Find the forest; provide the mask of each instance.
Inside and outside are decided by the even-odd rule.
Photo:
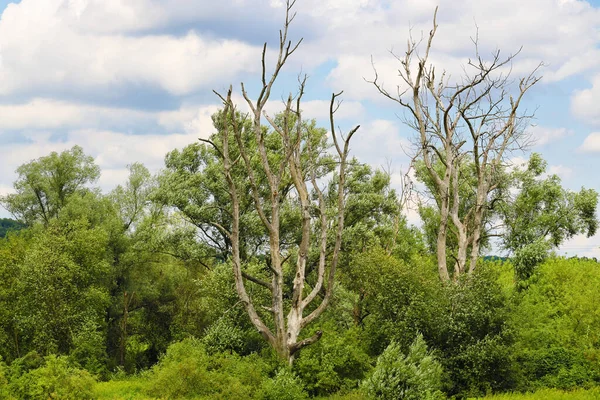
[[[0,219],[0,399],[415,399],[600,399],[600,263],[594,258],[558,256],[557,249],[574,235],[596,235],[598,194],[594,189],[568,190],[540,154],[528,151],[528,131],[533,115],[521,108],[521,100],[541,78],[541,64],[520,78],[505,70],[518,55],[481,57],[477,47],[462,80],[451,81],[428,60],[437,30],[436,9],[431,30],[424,40],[409,40],[407,50],[396,57],[404,90],[389,89],[374,66],[371,90],[397,107],[413,135],[412,179],[407,173],[401,186],[393,182],[389,171],[373,167],[352,155],[352,139],[362,134],[359,124],[338,128],[336,113],[343,108],[343,92],[331,94],[325,121],[303,118],[303,97],[310,86],[306,76],[299,74],[296,86],[275,115],[265,111],[283,66],[302,44],[287,37],[295,15],[294,2],[288,2],[274,57],[263,47],[256,97],[243,85],[215,93],[222,106],[212,117],[213,133],[165,155],[163,168],[155,174],[137,160],[128,160],[129,177],[109,193],[97,185],[102,170],[80,145],[21,163],[11,193],[0,197],[0,204],[13,217]],[[528,161],[514,166],[506,161],[514,151],[527,155]],[[416,208],[422,224],[408,223],[407,209]]]

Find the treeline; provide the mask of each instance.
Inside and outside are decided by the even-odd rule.
[[[45,398],[55,392],[64,398],[94,398],[99,387],[115,396],[138,393],[141,398],[225,397],[229,398],[303,398],[309,396],[399,398],[424,398],[463,397],[503,391],[587,387],[600,383],[599,355],[600,315],[597,306],[600,271],[597,261],[554,258],[531,264],[526,277],[509,262],[482,260],[475,272],[448,283],[440,280],[427,231],[408,226],[398,209],[398,195],[390,186],[390,176],[353,160],[348,171],[342,254],[330,308],[303,334],[307,338],[320,330],[320,340],[298,352],[290,370],[252,325],[235,289],[227,237],[207,222],[219,218],[227,226],[226,197],[218,198],[219,179],[216,156],[208,145],[194,144],[167,154],[165,169],[153,178],[141,164],[131,164],[129,180],[106,195],[92,186],[101,171],[79,147],[35,160],[18,168],[17,193],[3,197],[2,203],[28,227],[10,232],[0,243],[0,352],[4,362],[0,370],[0,382],[5,398]],[[244,269],[259,277],[265,275],[268,236],[256,222],[256,212],[246,204],[242,234]],[[282,221],[282,241],[298,241],[298,216],[291,202]],[[270,304],[268,292],[259,284],[247,282],[257,306]],[[285,267],[283,281],[293,282],[294,268]],[[316,279],[314,270],[307,274],[309,286]]]
[[[8,232],[12,230],[17,230],[21,229],[25,227],[25,225],[15,220],[6,218],[0,218],[0,238],[1,238],[5,237]]]

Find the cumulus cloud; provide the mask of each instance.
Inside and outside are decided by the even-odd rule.
[[[381,119],[376,119],[362,126],[353,137],[351,144],[351,151],[352,155],[357,157],[362,162],[366,162],[376,167],[382,168],[386,168],[391,165],[393,167],[408,166],[411,160],[407,154],[411,151],[411,144],[402,135],[400,130],[401,122]]]
[[[594,77],[591,83],[591,87],[586,89],[575,91],[571,99],[571,113],[575,116],[581,118],[585,121],[594,125],[600,126],[600,108],[598,105],[598,99],[600,99],[600,73]]]
[[[71,18],[69,5],[77,2],[62,0],[49,0],[45,1],[23,0],[20,4],[10,4],[3,13],[0,22],[0,52],[1,56],[0,77],[0,93],[5,94],[67,87],[73,90],[110,90],[119,85],[128,84],[158,87],[172,94],[181,95],[222,82],[228,82],[243,71],[253,70],[257,67],[255,60],[260,49],[238,40],[205,37],[192,30],[181,37],[166,34],[133,36],[120,33],[103,34],[82,32],[71,22]],[[131,19],[144,20],[147,14],[136,14]],[[121,4],[126,2],[110,1],[109,4]]]
[[[596,153],[600,152],[600,132],[593,132],[588,135],[581,146],[579,148],[580,151],[586,153]]]
[[[138,124],[152,119],[151,113],[128,109],[109,107],[102,107],[63,101],[47,98],[34,98],[26,103],[18,104],[0,104],[0,130],[50,129],[62,127],[71,127],[83,125],[95,125],[109,121],[124,123],[128,121],[133,124]]]
[[[537,125],[529,128],[528,131],[531,135],[534,145],[539,146],[543,146],[550,143],[561,139],[574,133],[572,131],[565,128],[555,128]]]
[[[200,137],[206,138],[214,131],[211,116],[219,107],[215,105],[196,106],[186,105],[177,110],[154,113],[131,110],[106,108],[73,104],[45,99],[38,99],[29,104],[10,108],[0,107],[0,129],[21,129],[22,134],[26,140],[6,146],[0,147],[0,187],[9,188],[16,177],[15,171],[18,166],[31,160],[47,155],[53,151],[60,152],[68,149],[75,145],[83,146],[85,152],[93,157],[103,171],[99,183],[104,190],[109,190],[123,181],[127,174],[126,165],[135,162],[142,162],[154,173],[163,166],[164,155],[175,148],[181,148],[196,141]],[[170,133],[132,134],[126,131],[117,131],[104,128],[108,125],[121,125],[126,122],[131,123],[131,118],[164,128]],[[57,141],[51,128],[63,128],[65,132],[61,140]],[[57,115],[56,120],[52,120],[52,115]]]
[[[517,1],[492,0],[488,1],[464,0],[459,7],[455,2],[447,0],[439,2],[438,22],[439,26],[431,57],[438,70],[445,68],[454,76],[461,75],[460,65],[475,55],[471,40],[478,31],[481,55],[487,59],[497,47],[506,56],[523,48],[511,67],[515,76],[529,74],[542,60],[548,65],[543,71],[546,82],[560,80],[598,66],[594,61],[598,55],[596,47],[600,41],[596,29],[600,21],[600,12],[585,1],[557,1],[547,0]],[[372,76],[369,56],[372,55],[393,89],[397,73],[389,73],[387,63],[392,63],[396,68],[400,65],[387,52],[391,49],[402,56],[410,30],[417,41],[431,30],[431,20],[435,3],[406,0],[387,3],[372,1],[350,1],[335,9],[335,13],[325,13],[318,11],[328,6],[314,6],[313,13],[317,19],[322,14],[332,16],[327,25],[328,31],[315,41],[308,44],[310,59],[328,59],[334,54],[337,66],[330,76],[332,86],[338,89],[351,87],[351,92],[361,95],[365,84],[362,78]],[[339,2],[331,0],[322,3],[335,7]]]
[[[572,177],[574,172],[572,168],[562,165],[553,165],[548,168],[548,174],[551,175],[555,175],[559,176],[563,181]]]
[[[131,135],[119,132],[86,129],[70,131],[65,141],[59,142],[50,141],[50,135],[39,134],[29,143],[14,144],[8,149],[0,148],[0,157],[3,161],[0,167],[0,186],[8,188],[16,177],[14,172],[18,166],[31,160],[47,155],[53,151],[60,152],[68,149],[75,145],[83,147],[84,151],[95,158],[95,162],[100,166],[102,173],[99,183],[103,190],[109,190],[118,184],[122,183],[127,175],[126,166],[134,162],[142,162],[154,173],[162,167],[165,154],[175,148],[181,148],[197,140],[198,135],[191,133],[183,133],[168,135]]]

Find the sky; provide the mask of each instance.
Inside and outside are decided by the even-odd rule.
[[[240,83],[245,81],[251,95],[257,92],[260,76],[260,57],[263,41],[269,44],[268,61],[272,61],[285,9],[282,0],[23,0],[19,2],[0,1],[0,194],[11,193],[17,166],[47,154],[80,145],[103,170],[98,184],[107,192],[127,178],[127,163],[142,162],[154,173],[162,168],[165,154],[175,148],[181,148],[214,132],[210,117],[220,106],[212,90],[223,91],[232,83],[238,100]],[[600,0],[298,0],[295,9],[298,14],[289,32],[292,39],[303,38],[303,43],[284,69],[267,110],[277,112],[281,98],[296,90],[298,73],[309,74],[304,115],[322,121],[327,117],[329,96],[343,89],[345,98],[337,117],[341,128],[362,125],[353,140],[352,153],[362,161],[390,171],[396,186],[409,164],[410,139],[414,133],[398,119],[402,111],[381,97],[366,80],[373,78],[371,59],[388,87],[396,86],[398,64],[389,51],[403,52],[411,28],[414,37],[430,30],[433,11],[439,5],[438,29],[431,56],[432,63],[456,77],[473,52],[471,39],[478,30],[481,54],[488,55],[497,48],[506,56],[523,48],[512,66],[515,76],[526,74],[540,62],[544,62],[542,81],[530,91],[523,106],[536,111],[535,125],[528,129],[537,142],[530,150],[541,153],[548,162],[550,173],[558,174],[569,189],[592,188],[600,191]],[[600,234],[588,239],[579,235],[560,248],[563,254],[600,257]],[[515,162],[527,160],[528,153],[511,154]],[[414,211],[409,213],[409,221],[418,223]],[[0,217],[10,216],[1,207]]]

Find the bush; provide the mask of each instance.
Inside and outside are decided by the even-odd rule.
[[[419,334],[411,346],[407,355],[403,355],[399,345],[394,342],[390,344],[379,358],[373,374],[364,384],[366,390],[369,395],[376,398],[386,400],[390,399],[425,400],[444,399],[441,389],[442,367],[432,354],[428,352],[423,336]]]
[[[467,276],[456,283],[445,288],[445,307],[438,331],[434,337],[435,348],[441,352],[441,362],[446,372],[445,389],[449,395],[480,395],[491,391],[495,392],[514,389],[516,382],[516,369],[513,354],[514,340],[509,323],[511,309],[508,297],[498,282],[499,277],[497,265],[491,263],[481,264],[473,275]]]
[[[237,326],[231,321],[225,318],[221,318],[209,327],[206,331],[202,341],[208,353],[211,354],[226,352],[235,352],[239,354],[243,352],[245,344],[245,332]]]
[[[209,355],[200,341],[194,338],[190,338],[174,344],[169,347],[166,354],[148,375],[149,383],[147,393],[153,396],[164,398],[190,398],[194,397],[225,398],[252,398],[260,387],[266,370],[264,362],[257,356],[240,357],[236,354],[219,354]]]
[[[307,399],[308,395],[304,390],[304,386],[302,382],[293,372],[286,368],[281,368],[277,373],[274,378],[264,381],[261,391],[258,397],[263,400],[300,400]]]
[[[340,333],[335,331],[329,323],[321,340],[314,344],[303,349],[294,364],[294,369],[306,385],[306,389],[311,395],[318,396],[330,395],[339,391],[355,389],[371,368],[371,359],[362,348],[359,335],[360,331],[356,328],[352,328]]]
[[[598,287],[600,283],[600,270],[598,262],[585,260],[553,258],[538,266],[534,275],[529,281],[529,286],[516,297],[516,306],[512,314],[512,322],[516,335],[516,358],[521,371],[518,390],[535,390],[543,387],[567,389],[597,385],[600,381],[600,352],[597,347],[600,342],[600,312],[598,308]]]
[[[67,357],[58,357],[54,355],[46,356],[44,365],[38,368],[29,370],[19,377],[13,375],[14,380],[11,380],[9,387],[14,395],[18,398],[35,400],[36,399],[44,400],[48,399],[77,400],[94,399],[93,389],[96,382],[94,378],[86,371],[69,366],[69,362]]]

